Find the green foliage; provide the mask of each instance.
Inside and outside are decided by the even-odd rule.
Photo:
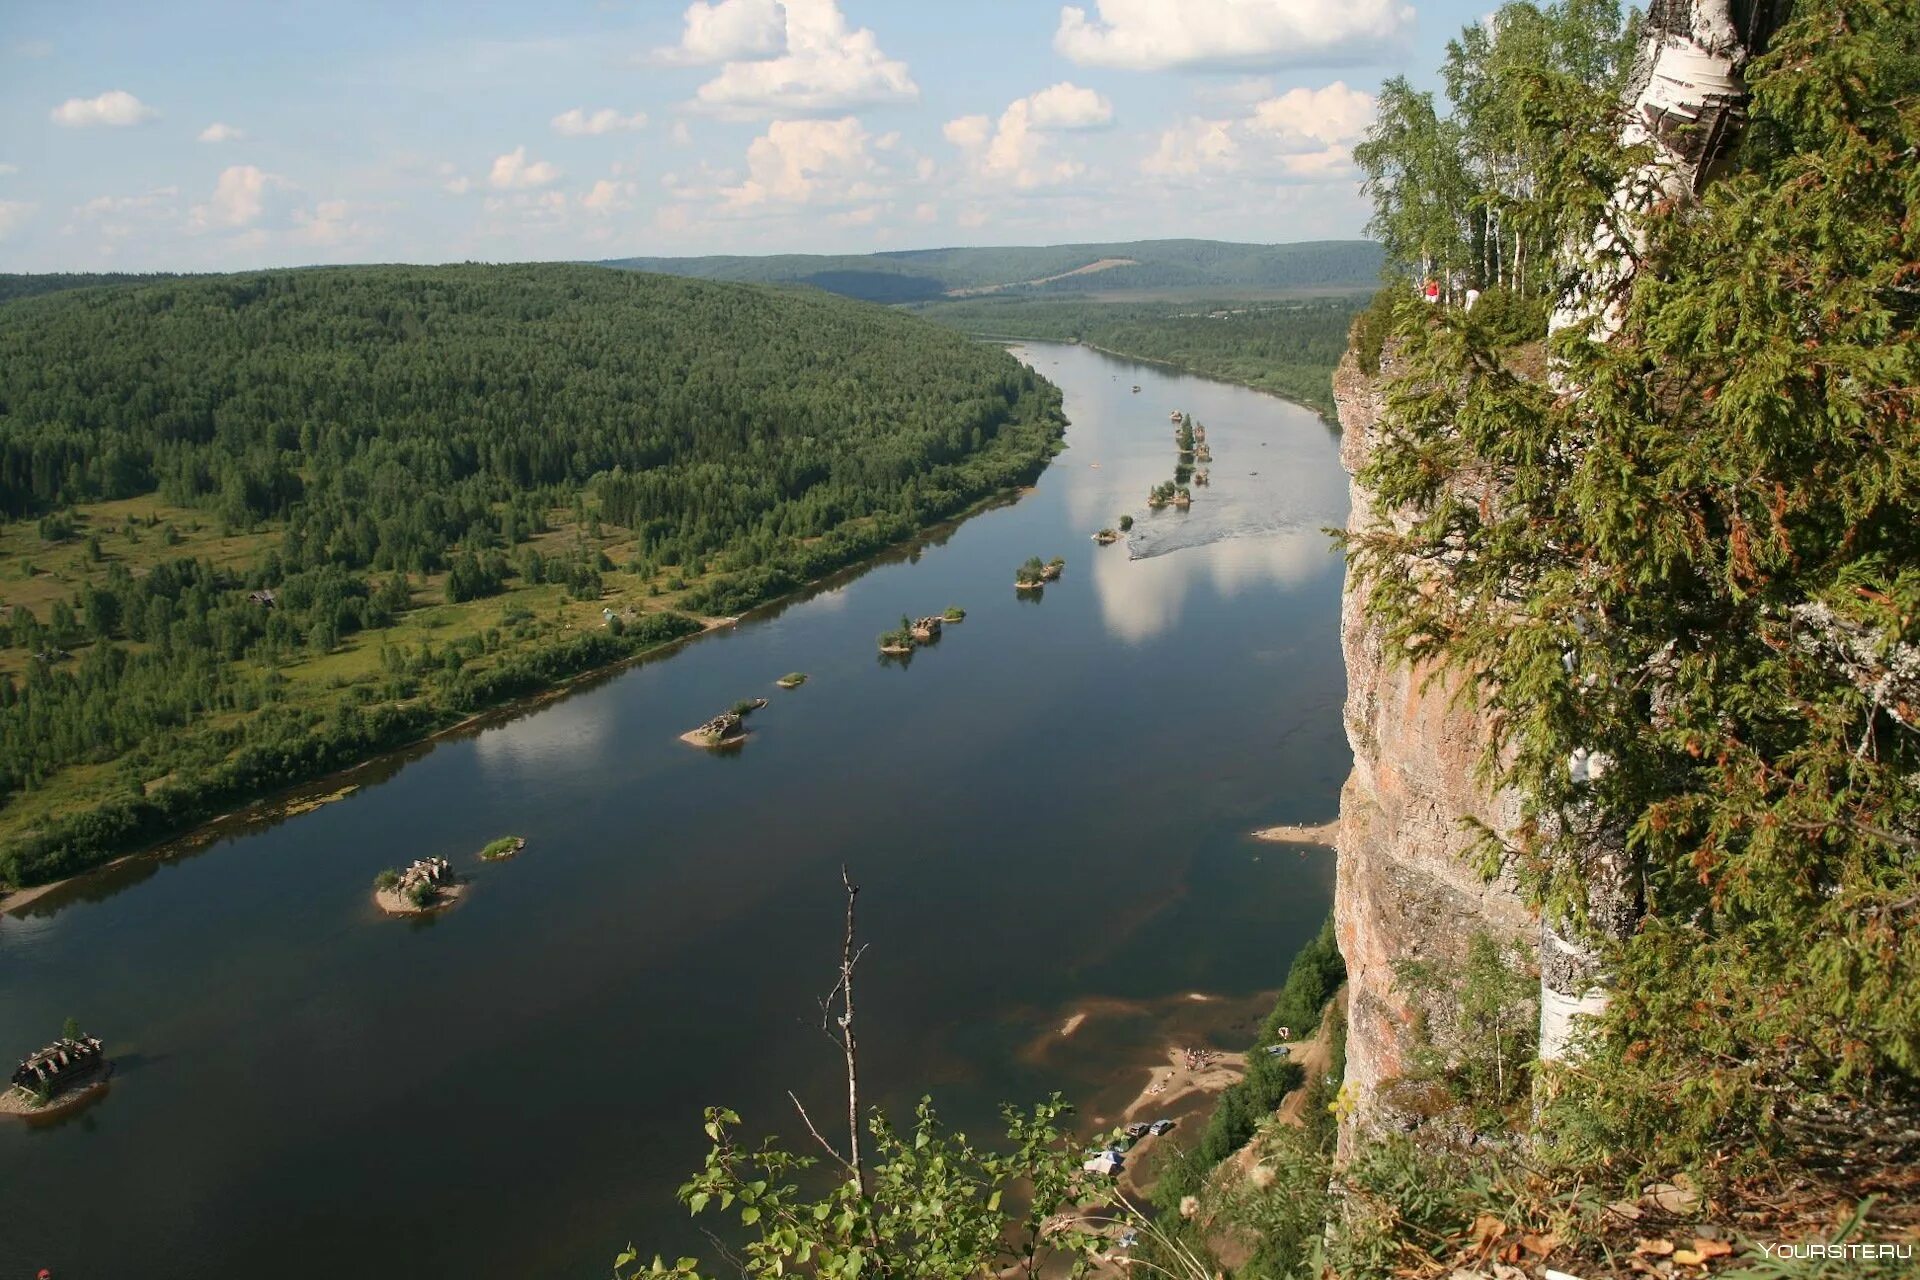
[[[1556,4],[1508,3],[1450,43],[1442,73],[1449,110],[1442,114],[1431,92],[1416,91],[1405,77],[1391,77],[1381,86],[1375,123],[1353,154],[1375,208],[1369,229],[1383,241],[1394,278],[1438,279],[1448,300],[1457,300],[1464,289],[1501,287],[1534,297],[1554,288],[1553,263],[1565,244],[1590,232],[1587,206],[1566,204],[1547,189],[1541,174],[1554,164],[1570,129],[1610,128],[1633,47],[1635,26],[1624,18],[1617,0],[1564,0]]]
[[[389,868],[378,873],[374,882],[376,890],[391,891],[398,886],[400,879],[400,873],[395,869]]]
[[[986,1150],[941,1126],[929,1100],[920,1101],[911,1130],[899,1132],[878,1112],[868,1122],[870,1158],[862,1184],[847,1167],[833,1166],[831,1185],[810,1195],[799,1184],[820,1161],[792,1153],[772,1139],[749,1151],[733,1135],[739,1116],[725,1109],[709,1108],[704,1129],[713,1144],[702,1169],[679,1190],[691,1213],[730,1212],[746,1232],[741,1271],[756,1279],[800,1275],[916,1280],[925,1277],[986,1277],[1016,1266],[1026,1275],[1051,1265],[1079,1275],[1100,1241],[1079,1208],[1102,1198],[1096,1178],[1082,1171],[1074,1138],[1061,1126],[1071,1109],[1056,1097],[1025,1112],[1005,1107],[1008,1150]],[[615,1262],[620,1280],[652,1274],[698,1275],[698,1261],[684,1258],[671,1267],[656,1257],[649,1270],[630,1246]]]
[[[497,860],[517,853],[525,842],[521,837],[510,835],[492,840],[480,850],[479,857],[483,860]]]
[[[1581,913],[1595,834],[1620,831],[1645,920],[1606,951],[1615,995],[1589,1049],[1593,1067],[1551,1079],[1545,1122],[1567,1141],[1563,1157],[1625,1169],[1733,1155],[1739,1168],[1804,1150],[1798,1116],[1824,1108],[1864,1126],[1914,1094],[1920,1070],[1920,827],[1920,744],[1912,693],[1920,635],[1920,358],[1911,264],[1920,258],[1917,56],[1920,14],[1912,0],[1807,0],[1745,73],[1753,92],[1750,133],[1740,152],[1692,206],[1657,206],[1639,224],[1640,263],[1607,342],[1570,329],[1554,345],[1566,396],[1510,368],[1480,319],[1405,302],[1396,312],[1400,366],[1378,452],[1362,478],[1382,510],[1424,513],[1405,531],[1376,525],[1348,543],[1394,654],[1469,672],[1497,727],[1485,776],[1522,796],[1526,819],[1509,847],[1490,844],[1549,913]],[[1566,130],[1532,172],[1541,204],[1592,214],[1629,164],[1606,119]],[[1599,753],[1608,767],[1584,779],[1567,765],[1575,750]]]
[[[943,613],[943,620],[949,623],[963,621],[966,616],[966,611],[958,606],[948,606]]]
[[[1345,962],[1340,953],[1334,931],[1333,919],[1330,915],[1316,936],[1301,948],[1290,965],[1285,982],[1273,1008],[1263,1022],[1256,1045],[1263,1046],[1278,1042],[1278,1028],[1285,1027],[1294,1043],[1312,1036],[1319,1025],[1323,1009],[1346,977]]]
[[[1118,529],[1123,533],[1130,531],[1134,523],[1134,518],[1129,514],[1123,514],[1118,521]]]
[[[438,896],[438,888],[425,880],[419,880],[410,885],[406,891],[406,899],[415,909],[423,909],[432,903]]]
[[[1470,936],[1464,962],[1455,969],[1424,963],[1406,963],[1396,973],[1396,984],[1413,998],[1417,1009],[1444,1011],[1444,1019],[1423,1016],[1419,1048],[1408,1076],[1443,1083],[1452,1101],[1465,1108],[1478,1129],[1497,1132],[1512,1118],[1510,1110],[1528,1099],[1531,1069],[1538,1046],[1538,978],[1525,945],[1504,945],[1482,930]]]
[[[83,1033],[81,1026],[77,1018],[69,1016],[64,1022],[61,1034],[63,1039],[76,1040],[81,1038]]]

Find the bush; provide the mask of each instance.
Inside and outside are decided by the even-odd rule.
[[[1395,302],[1403,295],[1403,289],[1390,285],[1375,294],[1368,307],[1355,317],[1350,331],[1349,344],[1361,369],[1368,374],[1378,374],[1385,341],[1393,331]]]
[[[400,878],[397,870],[389,868],[381,871],[375,878],[374,885],[377,890],[390,891],[398,885]]]
[[[1302,948],[1291,964],[1286,981],[1273,1009],[1263,1024],[1258,1043],[1263,1046],[1277,1042],[1279,1028],[1286,1027],[1294,1041],[1311,1035],[1317,1027],[1322,1009],[1346,977],[1345,966],[1333,932],[1333,920],[1329,917],[1319,934]]]

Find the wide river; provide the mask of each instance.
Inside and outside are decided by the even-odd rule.
[[[808,594],[544,705],[359,772],[352,797],[278,823],[259,822],[68,885],[0,921],[0,1053],[25,1053],[74,1016],[106,1040],[119,1068],[107,1096],[74,1117],[39,1129],[0,1116],[0,1276],[180,1278],[604,1278],[619,1248],[712,1255],[672,1196],[704,1152],[700,1108],[722,1102],[742,1111],[748,1134],[795,1129],[787,1088],[831,1117],[838,1062],[817,1024],[840,944],[842,862],[863,886],[859,1011],[868,1099],[897,1110],[929,1091],[948,1119],[990,1137],[995,1105],[1063,1091],[1093,1113],[1131,1098],[1172,1036],[1244,1047],[1249,1016],[1329,910],[1331,855],[1252,841],[1255,827],[1329,819],[1351,759],[1341,730],[1340,563],[1322,529],[1345,520],[1346,494],[1334,433],[1311,412],[1270,396],[1070,347],[1034,344],[1015,351],[1065,390],[1069,446],[1030,492]],[[448,856],[475,881],[465,901],[426,924],[382,918],[368,898],[376,871],[427,854]],[[1187,511],[1146,512],[1144,494],[1175,465],[1168,412],[1177,406],[1208,427],[1213,482]],[[770,696],[738,753],[704,754],[676,736],[738,698]],[[877,632],[953,604],[968,618],[903,665],[875,653]],[[1067,557],[1065,576],[1034,599],[1015,596],[1013,569],[1034,554]],[[518,860],[481,867],[473,852],[503,832],[528,838]],[[1130,544],[1096,547],[1089,534],[1128,511],[1140,519]],[[812,678],[793,693],[771,683],[796,668]]]

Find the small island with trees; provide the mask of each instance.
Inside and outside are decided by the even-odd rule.
[[[807,673],[795,671],[782,676],[775,682],[778,687],[789,690],[798,688],[806,682],[808,678]]]
[[[415,916],[431,914],[447,909],[463,896],[466,886],[455,873],[447,859],[430,857],[416,860],[403,870],[390,868],[379,873],[374,882],[374,901],[388,915]]]
[[[1051,561],[1043,561],[1037,556],[1031,556],[1016,571],[1015,585],[1017,590],[1026,591],[1038,590],[1047,583],[1059,579],[1066,563],[1065,558],[1056,556]]]
[[[765,698],[739,700],[727,710],[692,730],[680,735],[682,741],[707,749],[731,748],[743,743],[749,735],[745,726],[745,717],[766,706],[769,701]]]
[[[879,634],[878,643],[880,654],[890,657],[910,656],[916,647],[932,644],[939,639],[946,624],[962,622],[965,618],[965,611],[957,606],[949,606],[943,613],[913,618],[902,614],[899,626]]]
[[[105,1089],[113,1064],[105,1057],[100,1039],[83,1034],[76,1020],[69,1018],[60,1038],[23,1058],[11,1075],[8,1088],[0,1094],[0,1113],[18,1115],[29,1119],[44,1118],[72,1110]]]
[[[524,837],[509,835],[493,840],[483,847],[478,856],[483,861],[491,862],[509,860],[526,848],[526,841]]]

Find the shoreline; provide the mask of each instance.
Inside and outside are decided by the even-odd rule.
[[[385,764],[398,763],[421,748],[519,717],[575,691],[579,686],[611,676],[631,666],[660,659],[712,633],[799,602],[837,579],[856,577],[882,562],[886,556],[1034,492],[1039,480],[1058,455],[1056,451],[1043,457],[1040,472],[1032,480],[993,491],[973,501],[960,511],[917,529],[913,534],[731,616],[680,615],[698,624],[698,630],[561,678],[538,691],[517,696],[470,713],[453,722],[405,742],[386,747],[348,765],[266,791],[219,814],[193,822],[159,840],[125,852],[61,878],[0,893],[0,915],[15,913],[55,890],[100,873],[142,859],[167,860],[169,853],[196,852],[221,838],[229,824],[251,825],[283,820],[312,810],[299,808],[327,788],[337,792],[321,803],[347,797],[346,781],[359,772]]]
[[[1222,374],[1196,368],[1178,361],[1147,356],[1106,347],[1080,339],[995,335],[983,333],[969,333],[972,337],[984,341],[1003,343],[1071,345],[1099,352],[1114,358],[1154,365],[1188,375],[1250,390],[1267,395],[1313,412],[1323,421],[1338,430],[1336,411],[1329,392],[1329,403],[1325,406]]]
[[[1255,830],[1251,834],[1254,839],[1266,842],[1302,844],[1334,848],[1340,822],[1337,818],[1318,825],[1279,825]]]
[[[433,900],[423,907],[416,907],[395,890],[374,889],[373,899],[377,907],[388,916],[408,918],[432,916],[451,909],[464,897],[469,882],[462,880],[441,887]]]

